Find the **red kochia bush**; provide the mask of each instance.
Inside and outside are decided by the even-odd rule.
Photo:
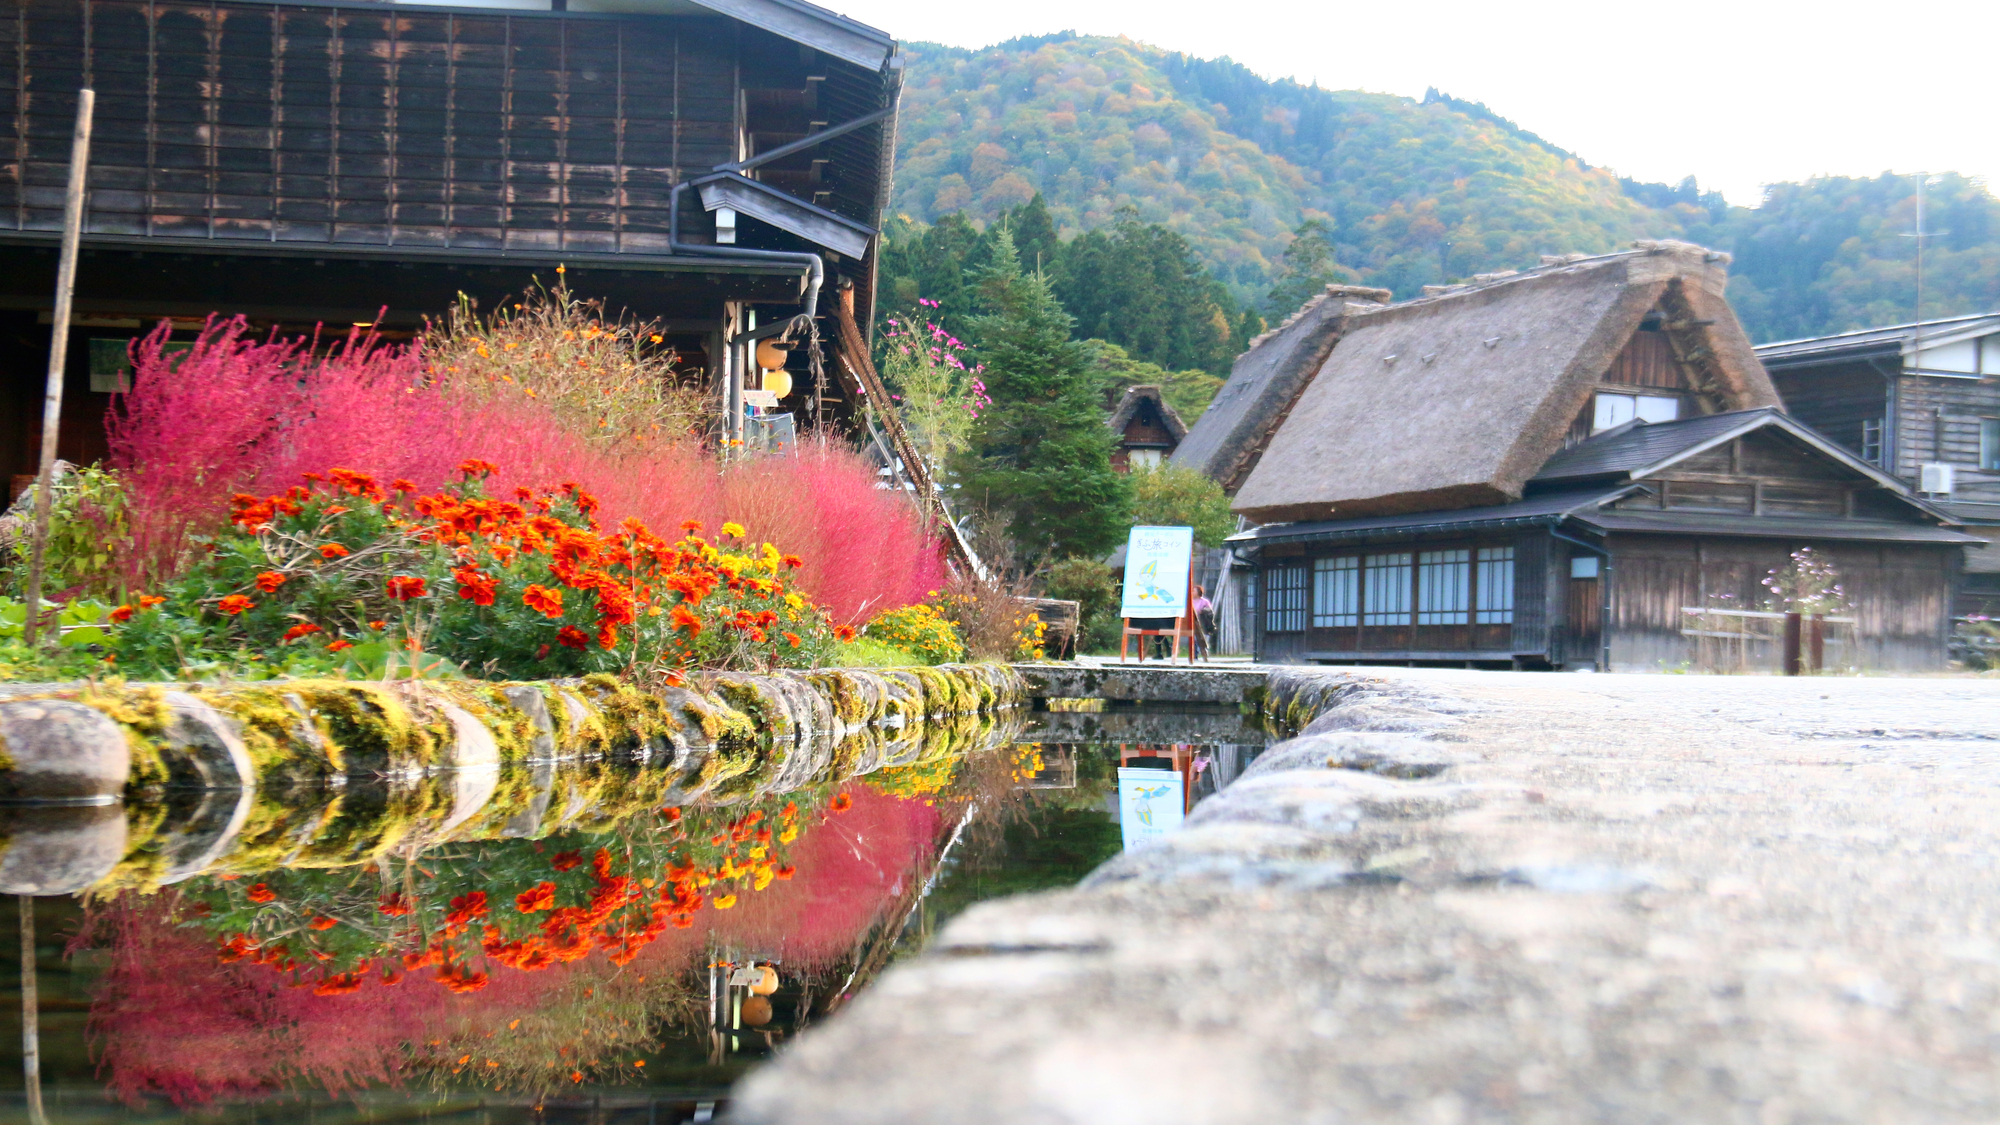
[[[879,489],[869,464],[841,446],[806,441],[792,457],[761,457],[723,467],[688,440],[610,450],[587,440],[534,401],[454,394],[430,381],[416,347],[391,347],[358,332],[324,350],[303,339],[256,341],[241,319],[211,322],[187,352],[167,351],[166,325],[133,345],[134,387],[116,403],[108,422],[112,463],[125,474],[131,493],[135,543],[121,575],[130,589],[147,589],[180,567],[190,536],[214,530],[231,494],[280,492],[309,470],[343,467],[436,490],[454,478],[458,464],[471,457],[502,465],[495,491],[575,482],[597,495],[607,513],[669,528],[694,518],[713,528],[730,519],[808,560],[796,583],[841,622],[858,622],[882,608],[920,601],[945,577],[936,546],[902,497]]]

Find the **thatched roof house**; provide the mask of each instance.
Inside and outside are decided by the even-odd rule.
[[[1120,471],[1128,471],[1135,466],[1154,467],[1171,457],[1187,435],[1188,428],[1173,407],[1165,400],[1162,388],[1156,385],[1136,385],[1127,388],[1107,418],[1107,425],[1118,437],[1112,457],[1113,466]]]
[[[1936,669],[1944,666],[1951,591],[1972,535],[1897,479],[1783,413],[1771,382],[1723,297],[1727,257],[1682,243],[1641,243],[1631,253],[1551,259],[1535,271],[1489,276],[1387,307],[1342,306],[1336,318],[1311,309],[1244,357],[1237,369],[1297,375],[1308,326],[1329,337],[1328,351],[1285,404],[1274,373],[1227,433],[1247,471],[1233,508],[1259,524],[1229,541],[1257,572],[1246,606],[1259,660],[1642,670],[1683,667]],[[1241,434],[1253,411],[1276,432]]]
[[[1231,375],[1174,454],[1174,463],[1196,469],[1220,481],[1226,491],[1234,491],[1254,467],[1270,437],[1337,343],[1350,311],[1383,306],[1392,298],[1388,290],[1331,284],[1274,330],[1254,338],[1233,366]]]
[[[1342,306],[1338,344],[1309,380],[1236,494],[1234,509],[1255,521],[1298,520],[1500,503],[1519,497],[1528,478],[1575,433],[1592,433],[1594,399],[1609,386],[1677,400],[1668,418],[1778,405],[1779,399],[1724,297],[1727,256],[1682,243],[1655,242],[1627,252],[1580,259],[1555,259],[1543,268],[1501,276],[1385,307]],[[1238,363],[1238,370],[1258,365],[1255,348]]]

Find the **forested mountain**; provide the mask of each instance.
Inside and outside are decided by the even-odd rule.
[[[1160,236],[1171,231],[1221,285],[1184,312],[1197,321],[1227,320],[1162,354],[1146,354],[1153,331],[1129,331],[1140,318],[1155,326],[1183,310],[1154,307],[1138,319],[1105,286],[1081,277],[1056,277],[1056,291],[1078,320],[1078,334],[1106,338],[1155,363],[1216,370],[1207,348],[1240,342],[1244,311],[1282,318],[1297,295],[1334,276],[1381,285],[1409,297],[1425,284],[1534,264],[1542,253],[1606,252],[1641,237],[1684,238],[1736,253],[1731,296],[1756,339],[1776,339],[1909,319],[1914,289],[1914,180],[1832,178],[1774,186],[1759,208],[1729,207],[1690,179],[1674,186],[1626,181],[1474,103],[1434,92],[1422,100],[1266,80],[1229,60],[1197,60],[1125,39],[1062,35],[1017,40],[979,51],[909,43],[890,237],[909,243],[948,215],[968,221],[950,237],[976,256],[976,230],[1044,196],[1049,227],[1065,242],[1092,230],[1130,244],[1120,261],[1131,262],[1142,239],[1166,262],[1178,251]],[[1946,175],[1928,191],[1925,258],[1926,317],[2000,306],[2000,203],[1979,183]],[[889,304],[937,294],[947,264],[934,261],[925,279],[909,254],[906,267],[884,261]],[[1017,234],[1025,268],[1038,239]],[[1303,226],[1308,241],[1293,250],[1288,276],[1286,252]]]

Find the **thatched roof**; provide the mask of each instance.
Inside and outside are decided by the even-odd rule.
[[[1235,497],[1234,510],[1262,523],[1501,504],[1520,498],[1525,483],[1554,454],[1610,367],[1649,313],[1657,313],[1704,411],[1727,411],[1779,405],[1778,396],[1724,297],[1727,257],[1682,242],[1642,242],[1632,251],[1581,259],[1559,258],[1538,269],[1500,276],[1379,309],[1348,307],[1336,346],[1284,417]]]
[[[1387,290],[1330,284],[1324,292],[1313,297],[1275,330],[1256,337],[1234,363],[1230,377],[1176,451],[1172,462],[1199,470],[1219,481],[1226,491],[1235,491],[1255,464],[1271,434],[1333,348],[1349,311],[1386,305],[1391,295]]]
[[[1156,385],[1135,385],[1127,388],[1107,419],[1107,426],[1122,436],[1134,418],[1149,403],[1156,412],[1162,426],[1177,444],[1184,440],[1189,429],[1175,410],[1164,399],[1162,388]]]

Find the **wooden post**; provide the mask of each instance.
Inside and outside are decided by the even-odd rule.
[[[1789,676],[1797,676],[1801,671],[1802,636],[1802,615],[1796,612],[1787,612],[1784,617],[1782,650],[1783,674]]]
[[[1826,633],[1826,623],[1824,614],[1811,614],[1806,623],[1806,670],[1817,675],[1824,670]]]
[[[79,90],[54,307],[50,355],[46,378],[41,447],[37,477],[29,571],[25,595],[24,643],[31,648],[37,643],[40,631],[46,548],[52,504],[53,471],[59,431],[77,253],[84,216],[84,201],[94,104],[94,90],[86,88]],[[52,624],[51,637],[59,636],[59,628]]]
[[[34,896],[20,895],[17,899],[19,917],[21,968],[23,1074],[30,1125],[46,1125],[39,1071],[39,1011],[37,977],[37,946],[35,934]]]

